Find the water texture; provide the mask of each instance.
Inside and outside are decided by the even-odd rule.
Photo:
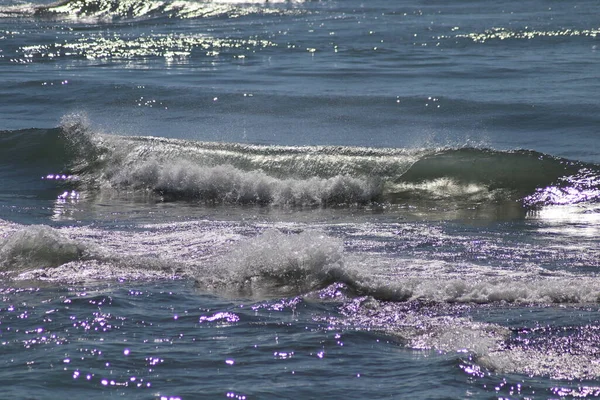
[[[176,399],[387,398],[459,399],[466,398],[595,398],[600,396],[600,182],[598,46],[600,5],[594,1],[355,1],[207,1],[67,0],[63,2],[0,0],[0,397],[41,399],[86,398]]]

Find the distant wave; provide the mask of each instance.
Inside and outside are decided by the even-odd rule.
[[[280,12],[271,5],[281,3],[294,3],[294,1],[286,0],[275,1],[255,0],[215,0],[209,1],[147,0],[64,0],[49,5],[37,6],[32,5],[13,7],[0,11],[0,15],[13,16],[23,15],[44,18],[79,20],[84,22],[160,18],[181,18],[179,19],[210,17],[237,17],[250,14]]]
[[[600,198],[600,166],[564,159],[526,150],[508,151],[468,148],[397,149],[324,146],[264,146],[245,144],[200,142],[152,137],[122,137],[95,132],[81,115],[71,115],[64,118],[60,129],[0,132],[0,166],[10,171],[29,170],[36,164],[50,174],[46,178],[60,181],[69,189],[92,195],[98,192],[141,193],[163,201],[189,201],[213,204],[255,204],[279,206],[350,206],[370,204],[408,204],[421,201],[463,204],[491,204],[508,201],[530,207],[597,202]]]

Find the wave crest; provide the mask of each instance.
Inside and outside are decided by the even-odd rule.
[[[270,230],[257,237],[249,239],[239,244],[229,253],[218,260],[212,273],[196,277],[198,285],[206,289],[238,295],[254,297],[289,296],[302,294],[325,286],[335,281],[343,267],[343,242],[318,232],[304,232],[297,234],[285,234],[275,230]]]
[[[3,270],[13,272],[18,270],[38,268],[39,269],[55,267],[73,261],[78,261],[85,257],[87,249],[83,244],[72,240],[66,237],[56,230],[47,226],[39,225],[22,228],[11,234],[0,247],[0,264]]]

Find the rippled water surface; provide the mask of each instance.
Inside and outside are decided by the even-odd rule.
[[[598,45],[600,7],[596,1],[370,1],[209,1],[67,0],[63,2],[0,0],[0,383],[2,398],[262,399],[267,398],[600,398],[599,336],[600,270],[600,183]]]

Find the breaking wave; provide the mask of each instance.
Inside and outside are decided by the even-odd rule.
[[[263,297],[300,295],[325,286],[334,281],[343,270],[343,242],[318,232],[305,232],[289,235],[272,229],[261,235],[238,244],[228,253],[218,260],[208,276],[204,271],[196,279],[199,287],[210,290],[237,296]]]
[[[600,197],[600,169],[597,165],[559,158],[527,150],[503,151],[473,148],[396,149],[322,146],[275,146],[191,141],[152,137],[125,137],[99,133],[93,130],[83,116],[71,115],[64,118],[61,128],[46,130],[8,131],[0,133],[2,168],[31,173],[32,169],[49,171],[45,178],[61,181],[62,189],[77,191],[90,199],[97,192],[132,193],[144,194],[159,201],[190,201],[211,204],[253,204],[283,206],[352,206],[370,204],[411,204],[428,201],[459,205],[488,204],[507,202],[531,208],[548,205],[559,205],[597,202]]]

